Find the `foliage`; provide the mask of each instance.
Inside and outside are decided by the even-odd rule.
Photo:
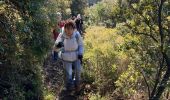
[[[51,92],[47,90],[44,92],[44,100],[55,100],[56,97],[55,97],[54,93]]]
[[[91,24],[95,25],[96,24],[98,25],[103,24],[101,25],[105,24],[104,25],[106,24],[107,27],[115,27],[117,21],[116,16],[117,18],[121,15],[119,15],[120,8],[118,6],[118,2],[119,4],[118,0],[113,1],[111,0],[104,0],[100,2],[99,1],[96,5],[89,7],[91,8],[87,8],[85,11],[85,14],[88,20],[86,21],[90,21],[87,23]]]
[[[58,11],[61,12],[64,19],[69,18],[71,14],[71,10],[70,5],[71,7],[72,0],[53,0],[56,2]]]
[[[90,26],[92,27],[87,28],[86,31],[87,33],[85,39],[85,49],[86,47],[85,55],[84,59],[87,61],[86,64],[85,70],[88,74],[90,76],[94,78],[93,82],[92,84],[96,85],[98,88],[99,96],[104,96],[110,99],[117,99],[120,97],[125,99],[126,98],[130,98],[135,94],[142,92],[147,91],[146,88],[143,88],[144,85],[143,78],[138,67],[137,68],[133,60],[141,61],[140,57],[132,47],[136,47],[135,46],[140,44],[140,37],[136,37],[132,35],[128,34],[122,36],[118,34],[121,33],[121,30],[117,30],[120,28],[112,29],[110,29],[102,27]],[[137,57],[135,58],[132,57]],[[147,94],[142,94],[145,95]]]
[[[64,18],[68,18],[71,13],[76,14],[85,14],[87,23],[89,27],[86,29],[85,42],[85,53],[84,57],[85,63],[85,68],[84,76],[91,84],[97,86],[97,92],[89,94],[90,99],[112,99],[148,99],[152,100],[165,99],[169,99],[170,85],[169,87],[170,69],[170,48],[169,21],[170,17],[168,11],[170,4],[168,0],[103,0],[92,6],[87,8],[87,0],[2,0],[0,3],[0,75],[0,99],[8,100],[21,100],[54,99],[53,94],[47,90],[44,90],[42,83],[42,66],[45,55],[46,55],[51,44],[50,35],[50,28],[55,26],[57,21],[56,16],[57,12],[61,12]],[[98,26],[91,26],[96,25]]]
[[[57,16],[50,16],[49,13],[51,13],[58,8],[52,9],[46,4],[49,3],[45,0],[28,0],[30,1],[25,0],[19,1],[21,0],[9,0],[7,1],[1,1],[0,4],[1,4],[0,9],[0,26],[1,24],[0,31],[0,67],[0,98],[2,99],[19,100],[32,100],[43,99],[43,93],[42,76],[41,71],[42,71],[41,67],[43,63],[44,58],[50,46],[50,27],[53,25],[49,23],[55,23],[52,19]]]
[[[88,0],[89,6],[92,6],[98,2],[102,0]]]
[[[165,88],[168,81],[164,81],[169,79],[170,75],[168,72],[169,68],[169,63],[168,50],[169,52],[168,44],[169,40],[167,28],[168,27],[167,14],[168,1],[159,1],[161,2],[147,1],[141,0],[141,1],[137,3],[133,3],[129,2],[129,4],[125,9],[130,12],[122,15],[124,18],[128,19],[125,24],[125,26],[129,28],[131,32],[130,33],[136,36],[140,35],[141,36],[141,40],[140,44],[137,45],[137,47],[132,47],[130,48],[134,48],[138,55],[139,55],[138,58],[132,56],[134,60],[135,64],[135,66],[139,67],[138,69],[140,70],[145,82],[148,89],[148,95],[150,99],[156,99],[160,98],[160,97],[163,92]],[[128,14],[129,18],[125,15]],[[152,13],[154,12],[159,12],[157,13]],[[138,59],[140,60],[135,60]]]
[[[117,34],[121,35],[124,41],[123,44],[116,46],[113,49],[112,53],[116,51],[114,49],[118,50],[116,54],[111,56],[117,57],[116,56],[122,53],[127,57],[128,62],[126,68],[122,68],[119,75],[118,75],[116,80],[111,80],[115,82],[116,89],[113,94],[119,95],[121,94],[126,98],[131,98],[137,94],[142,94],[140,99],[144,98],[149,99],[169,98],[169,95],[163,96],[163,92],[169,94],[168,88],[170,73],[169,75],[170,62],[169,64],[170,59],[169,54],[169,42],[170,38],[168,34],[169,34],[168,15],[169,4],[170,4],[168,0],[160,0],[160,2],[152,0],[119,0],[118,2],[114,1],[107,0],[103,0],[103,1],[87,9],[86,10],[86,15],[88,18],[89,25],[90,24],[104,25],[105,26],[103,22],[109,20],[108,22],[111,22],[112,18],[110,15],[114,17],[114,21],[116,22],[116,26]],[[112,8],[117,9],[112,12],[107,11],[107,6],[110,10]],[[96,47],[98,47],[99,42],[96,42],[94,47],[88,47],[91,49]],[[86,32],[90,34],[95,34],[96,31]],[[90,62],[91,60],[96,64],[99,62],[92,60],[89,56]],[[113,7],[108,5],[112,3],[116,5]],[[99,39],[97,40],[103,43],[107,43],[102,41],[103,39]],[[93,43],[98,36],[93,37]],[[108,47],[100,48],[98,50],[102,50]],[[113,43],[114,38],[108,43]],[[105,59],[100,61],[101,64]],[[97,53],[96,51],[90,54]],[[103,77],[98,77],[99,80]],[[121,63],[119,62],[111,62],[116,63]],[[104,85],[101,81],[100,84]],[[98,33],[101,31],[97,31],[97,35]],[[91,44],[87,42],[90,46]],[[96,57],[97,59],[101,57]],[[110,63],[109,61],[106,63]],[[110,75],[104,76],[106,77]],[[91,65],[94,66],[95,64]],[[90,57],[93,58],[93,56]],[[87,51],[90,52],[92,51]],[[109,85],[111,84],[106,84]]]
[[[103,27],[99,27],[92,26],[86,30],[87,33],[84,42],[85,40],[85,49],[86,47],[84,58],[87,61],[85,69],[90,76],[94,78],[94,82],[93,84],[97,85],[99,93],[102,95],[104,95],[108,93],[111,93],[115,88],[115,83],[114,83],[122,72],[122,67],[127,68],[126,63],[128,63],[127,61],[127,57],[123,52],[119,52],[119,46],[124,43],[124,39],[119,35],[115,33],[117,33],[117,30],[115,29],[107,29]]]
[[[105,97],[101,97],[101,94],[100,96],[98,92],[97,94],[89,94],[89,98],[90,96],[89,100],[109,100],[109,99]]]
[[[74,16],[75,15],[79,14],[84,15],[84,10],[87,6],[87,0],[71,0],[72,2],[70,8],[71,8],[71,12]]]

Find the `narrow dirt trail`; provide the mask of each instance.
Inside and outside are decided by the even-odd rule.
[[[55,95],[59,94],[62,87],[64,83],[64,71],[63,66],[61,61],[56,61],[55,63],[52,59],[51,55],[49,54],[47,58],[45,60],[43,68],[44,76],[44,84],[50,89],[54,92],[57,94]]]
[[[66,92],[63,90],[64,86],[64,70],[63,65],[61,60],[55,61],[53,61],[51,55],[49,54],[47,58],[45,60],[43,68],[44,76],[44,82],[45,86],[51,90],[52,90],[53,93],[55,93],[56,99],[57,100],[88,100],[86,95],[84,93],[85,89],[83,88],[80,94],[81,95],[66,95]]]

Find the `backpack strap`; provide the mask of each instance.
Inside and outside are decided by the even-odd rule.
[[[78,32],[77,30],[75,37],[77,41],[77,45],[79,43],[79,39]]]
[[[62,32],[61,41],[63,43],[64,43],[65,37],[64,38],[63,34]]]

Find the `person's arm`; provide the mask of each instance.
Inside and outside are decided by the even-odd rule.
[[[80,61],[82,65],[83,62],[83,57],[84,49],[83,40],[79,32],[77,33],[78,35],[78,58]]]
[[[83,40],[79,32],[78,33],[78,49],[79,47],[78,51],[78,55],[83,55],[84,51],[84,47]]]
[[[54,31],[53,33],[54,29],[52,27],[51,29],[51,37],[53,40],[54,36]]]
[[[83,19],[81,19],[81,24],[85,24],[83,22]]]
[[[54,50],[56,51],[57,49],[61,48],[62,44],[62,33],[60,33],[56,40],[54,44],[53,49]]]
[[[76,17],[73,21],[74,21],[74,24],[77,20],[77,19]]]

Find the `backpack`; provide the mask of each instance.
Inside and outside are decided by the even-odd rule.
[[[75,37],[77,41],[78,44],[79,39],[78,32],[77,30]],[[66,38],[62,35],[61,39],[62,37],[62,41],[61,42],[63,43],[65,39]]]
[[[53,37],[55,41],[56,40],[59,34],[56,30],[55,28],[52,33],[53,33]]]
[[[76,60],[77,60],[77,53],[79,48],[76,49],[78,50],[72,51],[65,51],[64,48],[65,47],[61,48],[59,52],[58,53],[59,58],[65,61],[72,62]],[[75,37],[78,45],[79,39],[78,32],[76,32]],[[62,35],[61,39],[62,37],[62,41],[60,42],[64,42],[64,41],[66,38]]]

